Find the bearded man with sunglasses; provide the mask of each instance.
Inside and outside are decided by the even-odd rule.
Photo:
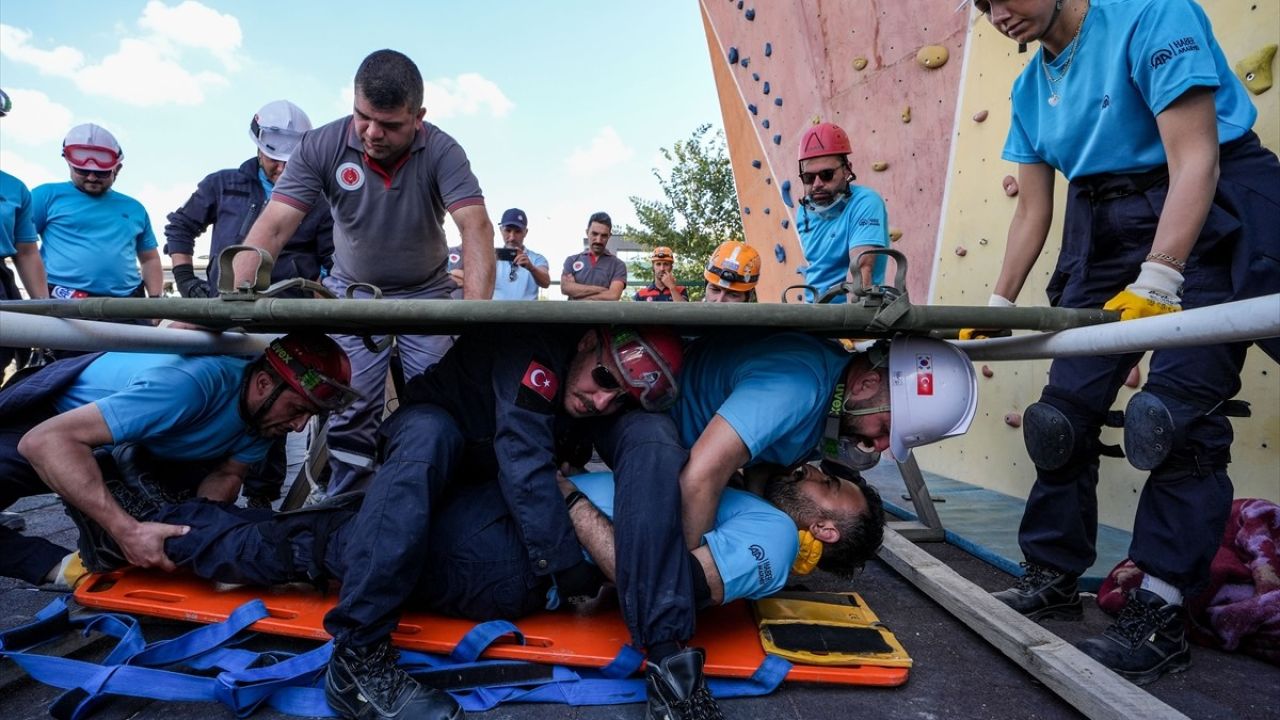
[[[41,238],[41,254],[46,270],[50,296],[63,299],[95,297],[158,297],[162,294],[163,272],[156,239],[147,213],[139,201],[111,189],[122,168],[123,151],[113,135],[102,127],[89,123],[73,127],[64,138],[62,154],[70,169],[70,182],[42,184],[32,191],[32,219]]]
[[[886,260],[885,256],[858,257],[864,250],[889,247],[887,211],[883,200],[875,190],[852,183],[856,179],[849,162],[851,144],[846,131],[831,122],[811,126],[802,136],[799,149],[799,170],[805,193],[797,212],[796,225],[807,264],[804,282],[819,293],[853,278],[855,266],[864,287],[883,284]],[[812,303],[816,298],[807,292],[807,299]],[[841,295],[832,302],[845,302]]]

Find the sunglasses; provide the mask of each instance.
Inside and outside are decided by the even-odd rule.
[[[824,183],[832,181],[838,172],[844,169],[842,167],[824,169],[816,172],[800,172],[800,178],[804,185],[812,185],[816,179],[821,179]]]
[[[114,170],[90,170],[71,166],[74,173],[82,177],[90,177],[107,178],[111,176]]]

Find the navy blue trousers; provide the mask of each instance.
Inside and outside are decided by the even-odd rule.
[[[270,512],[208,502],[193,502],[165,507],[157,521],[192,526],[189,534],[166,541],[166,552],[174,563],[215,581],[268,585],[313,579],[323,574],[344,581],[341,602],[326,620],[327,626],[345,603],[356,613],[376,610],[366,616],[383,624],[383,636],[346,630],[352,642],[371,642],[387,635],[405,603],[444,614],[478,620],[519,617],[546,607],[550,578],[533,573],[525,549],[497,482],[457,482],[432,492],[429,487],[439,467],[425,463],[405,468],[416,470],[421,493],[433,493],[429,530],[409,538],[399,533],[402,522],[418,514],[398,505],[394,516],[370,521],[370,495],[359,512],[345,508],[274,517]],[[676,439],[674,424],[666,414],[631,413],[601,422],[596,439],[598,450],[615,469],[614,529],[620,603],[634,642],[642,646],[689,639],[695,629],[690,557],[683,544],[679,510],[678,474],[688,454]],[[399,561],[410,554],[420,557],[418,568],[399,567],[387,578],[371,570],[364,549],[371,546]],[[426,405],[413,420],[386,423],[383,427],[393,438],[422,422],[437,423],[439,410]],[[406,464],[405,447],[389,447],[379,478],[398,455]],[[353,582],[382,594],[351,600]],[[454,442],[447,436],[436,450],[450,450]],[[415,455],[427,437],[414,434]],[[371,526],[380,534],[366,535]]]
[[[1226,471],[1233,434],[1229,419],[1211,410],[1237,393],[1248,342],[1154,351],[1145,391],[1159,396],[1169,408],[1182,441],[1164,463],[1151,472],[1138,502],[1129,556],[1143,570],[1191,593],[1205,582],[1231,507],[1233,488]],[[1019,531],[1020,548],[1029,561],[1068,573],[1082,574],[1095,560],[1101,428],[1126,376],[1142,354],[1054,359],[1041,400],[1065,413],[1077,437],[1068,464],[1054,471],[1038,468]],[[1280,163],[1250,135],[1222,147],[1219,191],[1184,272],[1183,308],[1191,309],[1277,291],[1280,280]],[[1070,186],[1062,250],[1048,292],[1054,306],[1078,308],[1099,307],[1134,280],[1151,245],[1167,189],[1167,182],[1121,197],[1097,199],[1096,187],[1076,181]],[[1262,272],[1269,262],[1274,272]]]

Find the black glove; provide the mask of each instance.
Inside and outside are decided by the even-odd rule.
[[[561,598],[567,601],[571,598],[580,597],[595,597],[599,592],[605,579],[597,567],[584,560],[571,567],[553,574],[553,578]]]
[[[193,265],[189,263],[172,266],[172,273],[178,290],[183,298],[210,298],[210,289],[208,283],[195,276]]]

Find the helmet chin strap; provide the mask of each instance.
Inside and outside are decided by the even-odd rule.
[[[1064,0],[1057,0],[1055,4],[1054,10],[1049,22],[1044,31],[1032,40],[1038,41],[1051,30],[1059,16],[1063,8]],[[1021,42],[1018,46],[1018,52],[1023,53],[1027,52],[1027,43]]]
[[[239,397],[239,414],[248,426],[251,433],[257,435],[261,426],[261,422],[287,387],[286,383],[282,380],[277,382],[270,394],[259,405],[256,410],[250,410],[248,400],[250,379],[255,371],[251,366],[246,371],[242,379]]]

